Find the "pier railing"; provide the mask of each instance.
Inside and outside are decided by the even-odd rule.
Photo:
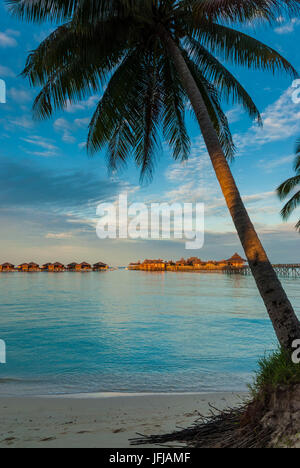
[[[273,267],[279,276],[284,277],[289,277],[300,278],[300,264],[274,264]],[[253,275],[249,266],[243,266],[241,267],[226,267],[223,271],[227,274],[239,274],[247,276],[248,275]]]

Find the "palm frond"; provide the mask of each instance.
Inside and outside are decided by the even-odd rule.
[[[138,142],[135,148],[135,160],[138,166],[141,170],[141,180],[147,178],[151,181],[157,151],[160,147],[160,141],[158,135],[159,126],[162,103],[161,89],[159,73],[159,65],[151,53],[147,58],[145,64],[145,71],[140,92],[137,97],[137,111],[139,116],[141,116],[140,123],[138,126],[136,135]]]
[[[108,144],[107,155],[107,163],[109,171],[113,173],[117,171],[122,167],[126,166],[128,157],[131,152],[135,142],[133,133],[128,124],[124,119],[117,125],[113,135]]]
[[[191,7],[195,16],[199,18],[204,16],[211,21],[227,21],[243,23],[251,20],[262,19],[266,20],[270,22],[276,21],[279,16],[286,15],[297,15],[300,11],[300,0],[234,0],[191,0],[187,2]]]
[[[123,60],[122,64],[117,68],[109,82],[106,90],[98,105],[91,122],[88,138],[88,150],[91,154],[103,149],[108,145],[108,155],[109,167],[113,170],[124,163],[130,154],[134,155],[136,163],[141,171],[141,179],[147,177],[151,178],[156,154],[159,144],[158,132],[162,102],[159,75],[159,70],[155,67],[149,57],[145,59],[140,50],[135,50]]]
[[[261,116],[259,111],[252,99],[245,89],[233,75],[222,65],[220,61],[215,58],[203,45],[193,38],[185,40],[189,49],[194,62],[201,70],[209,81],[214,83],[214,84],[220,91],[223,97],[228,100],[231,98],[233,102],[241,104],[248,113],[250,117],[257,120],[260,125],[262,122]]]
[[[300,175],[298,175],[291,178],[290,178],[283,183],[277,188],[277,192],[280,199],[283,200],[300,184]]]
[[[37,49],[30,53],[27,59],[26,65],[22,73],[24,77],[28,77],[30,83],[34,86],[44,85],[57,71],[77,61],[82,67],[86,66],[90,67],[93,66],[101,80],[105,83],[108,71],[113,69],[120,60],[120,58],[127,49],[128,21],[115,19],[100,25],[97,31],[94,31],[93,35],[86,35],[78,33],[70,22],[59,27],[42,42]],[[119,30],[117,38],[115,36],[115,29]]]
[[[137,9],[137,2],[134,0],[41,0],[5,0],[9,7],[10,12],[15,16],[33,22],[37,22],[50,21],[55,23],[67,20],[73,18],[75,22],[79,23],[92,24],[115,17],[125,17]]]
[[[221,146],[227,159],[230,161],[234,159],[235,151],[235,147],[227,118],[224,112],[223,112],[220,100],[220,96],[214,85],[207,80],[185,51],[181,51],[185,57],[186,62],[200,91],[213,124],[217,132]]]
[[[124,58],[122,62],[116,69],[111,78],[103,95],[98,104],[90,123],[87,146],[88,150],[91,154],[103,149],[115,135],[117,128],[123,128],[122,123],[126,120],[131,129],[139,116],[134,105],[134,101],[139,83],[142,78],[143,71],[138,50],[134,50]]]
[[[197,25],[194,24],[194,37],[198,40],[214,54],[220,56],[226,60],[238,65],[249,68],[265,70],[274,73],[277,71],[283,71],[291,75],[293,78],[298,77],[298,73],[292,65],[274,49],[255,39],[243,33],[222,25],[215,23],[202,21]]]
[[[173,156],[175,160],[179,159],[184,160],[188,158],[190,151],[190,141],[185,122],[185,112],[187,97],[183,89],[178,75],[173,63],[169,57],[166,57],[163,64],[162,76],[164,93],[162,98],[164,106],[163,115],[163,129],[164,137],[173,149]]]
[[[300,174],[300,140],[298,140],[296,146],[296,157],[294,163],[294,169],[299,176]]]
[[[10,11],[13,15],[25,20],[35,22],[51,21],[58,22],[70,19],[74,12],[78,0],[6,0]]]
[[[283,208],[281,212],[281,215],[284,220],[287,220],[295,209],[299,206],[300,206],[300,191],[298,191],[287,203]]]

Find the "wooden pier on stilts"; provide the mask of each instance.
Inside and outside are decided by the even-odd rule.
[[[277,265],[273,265],[273,267],[278,275],[278,276],[283,277],[300,278],[300,264],[275,264]],[[223,270],[224,272],[225,273],[230,275],[234,274],[238,274],[247,276],[252,274],[251,270],[249,266],[243,266],[239,267],[228,267]]]

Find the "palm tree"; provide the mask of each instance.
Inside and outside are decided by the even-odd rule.
[[[277,192],[281,200],[285,199],[299,187],[300,189],[300,140],[298,140],[296,148],[296,157],[294,163],[294,168],[296,175],[290,178],[283,183],[277,188]],[[281,212],[282,218],[286,221],[300,204],[300,190],[298,190],[287,203],[286,203]],[[295,228],[300,232],[300,219],[296,224]]]
[[[297,72],[279,53],[255,39],[232,28],[233,23],[243,24],[256,19],[272,22],[281,14],[299,14],[300,0],[71,0],[7,0],[13,15],[35,22],[50,21],[63,23],[29,55],[23,75],[29,78],[31,85],[43,87],[34,104],[34,116],[41,119],[49,118],[57,110],[64,109],[68,102],[75,103],[90,94],[104,90],[89,126],[88,149],[92,153],[107,147],[109,168],[115,169],[133,156],[143,176],[151,174],[161,135],[169,142],[175,159],[187,159],[189,154],[190,143],[185,124],[185,110],[188,99],[198,122],[213,166],[253,274],[280,343],[285,349],[291,349],[292,342],[300,336],[300,325],[292,306],[271,264],[248,215],[228,163],[234,154],[234,146],[226,117],[221,108],[221,98],[232,99],[243,106],[251,117],[261,122],[260,114],[249,94],[221,62],[226,61],[249,68],[289,72],[294,78]]]

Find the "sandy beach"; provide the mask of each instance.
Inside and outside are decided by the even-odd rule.
[[[32,398],[0,398],[1,417],[0,448],[125,448],[130,446],[129,439],[135,437],[137,432],[148,435],[168,432],[174,430],[178,427],[188,427],[202,414],[209,414],[209,404],[221,409],[239,404],[247,397],[245,393],[214,393],[209,394],[143,394],[136,395],[104,394],[82,395],[47,398],[42,397]]]

